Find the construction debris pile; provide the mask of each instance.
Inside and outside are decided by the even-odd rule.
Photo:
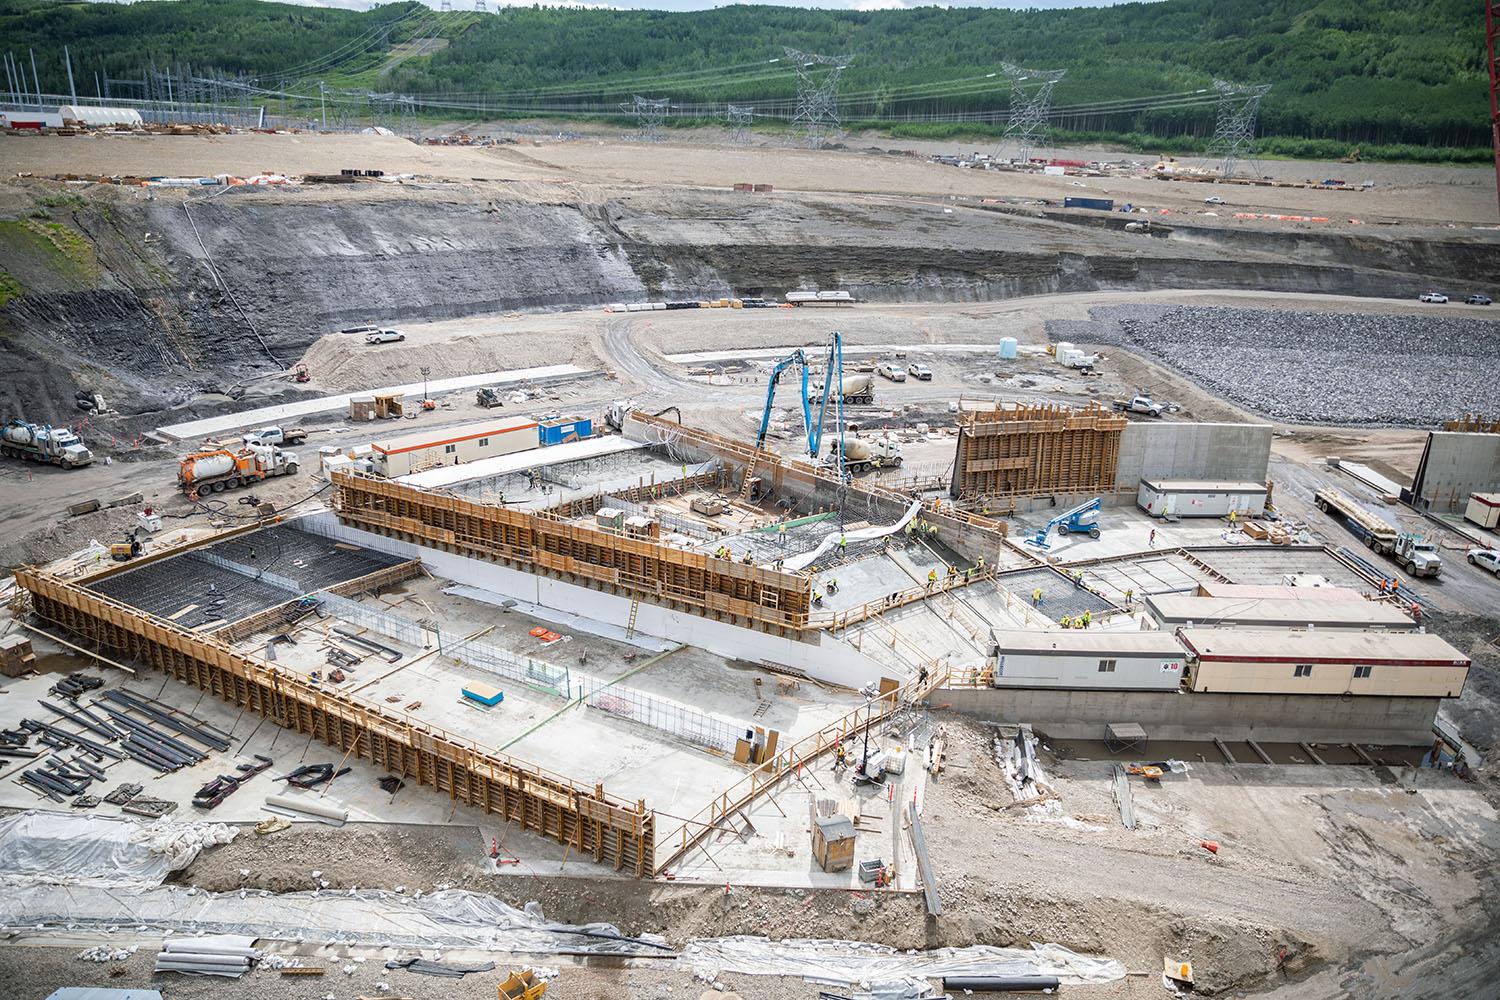
[[[1500,386],[1491,375],[1500,356],[1500,321],[1452,317],[1178,306],[1128,306],[1092,308],[1089,321],[1051,321],[1046,326],[1051,337],[1092,344],[1116,344],[1152,356],[1190,377],[1211,392],[1276,419],[1294,423],[1427,426],[1467,409],[1500,411]]]

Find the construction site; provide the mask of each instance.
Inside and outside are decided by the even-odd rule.
[[[1368,187],[1293,184],[1329,164],[1268,163],[1263,185],[1141,169],[1103,155],[1085,172],[1022,162],[981,169],[962,151],[805,150],[637,141],[606,133],[519,145],[430,145],[389,135],[67,130],[0,134],[0,265],[21,292],[2,298],[5,534],[0,651],[0,993],[40,999],[63,987],[113,987],[173,998],[560,997],[927,998],[1006,989],[1080,996],[1460,997],[1486,995],[1500,964],[1500,395],[1500,325],[1477,299],[1500,290],[1493,179],[1484,169],[1368,165]],[[1079,186],[1142,209],[1131,215],[1075,203]]]

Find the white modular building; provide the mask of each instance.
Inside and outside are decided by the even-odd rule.
[[[993,665],[993,686],[1000,687],[1128,690],[1175,690],[1181,682],[1188,654],[1171,631],[1061,629],[1049,631],[992,629],[990,633],[990,654]]]
[[[1239,516],[1258,516],[1264,513],[1268,489],[1264,483],[1224,481],[1184,480],[1142,480],[1139,485],[1138,506],[1155,517],[1226,517],[1232,510]]]

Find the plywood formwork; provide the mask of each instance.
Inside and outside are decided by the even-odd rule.
[[[28,568],[16,572],[17,585],[28,593],[33,611],[40,617],[101,647],[115,650],[256,714],[404,777],[446,792],[455,801],[501,815],[516,825],[569,846],[572,853],[645,878],[654,873],[655,817],[642,802],[628,803],[606,795],[602,785],[585,786],[406,716],[398,716],[346,693],[322,689],[298,675],[240,653],[217,637],[190,632],[112,599]]]
[[[1114,490],[1121,438],[1127,419],[1097,404],[1080,409],[1044,404],[968,412],[960,416],[958,441],[951,495],[958,498],[1005,497]]]
[[[333,508],[343,524],[477,559],[483,559],[694,614],[795,639],[815,641],[817,631],[809,627],[812,582],[805,576],[725,560],[644,539],[621,536],[592,526],[573,524],[553,513],[515,510],[437,493],[359,473],[335,472]]]

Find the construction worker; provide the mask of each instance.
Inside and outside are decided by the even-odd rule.
[[[1040,587],[1033,589],[1032,602],[1034,607],[1040,607],[1042,600],[1042,593]]]
[[[786,524],[784,520],[778,523],[778,532],[780,544],[783,549],[786,545]]]
[[[1154,549],[1156,538],[1156,530],[1154,527],[1150,530],[1149,541],[1149,547]]]
[[[847,753],[844,746],[841,742],[836,748],[834,769],[836,772],[843,769],[847,764]]]
[[[1086,610],[1082,617],[1082,627],[1086,629],[1091,625],[1092,616],[1090,611]]]
[[[742,563],[749,565],[753,564],[753,559],[751,554],[748,550],[744,555],[742,559]]]
[[[836,578],[830,578],[827,585],[828,593],[831,594],[838,592],[838,582]]]
[[[1081,570],[1072,572],[1074,589],[1081,589],[1083,582],[1083,574]]]
[[[1131,603],[1133,598],[1133,588],[1127,588],[1124,592],[1124,598],[1127,605]]]
[[[1071,617],[1066,616],[1059,620],[1059,625],[1064,629],[1068,629],[1072,627],[1072,621]]]
[[[936,585],[938,577],[935,569],[930,569],[927,578],[927,586],[929,590],[933,588]]]
[[[1228,519],[1231,530],[1233,530],[1236,524],[1237,516],[1236,511],[1231,510],[1228,515]]]
[[[815,607],[821,607],[823,603],[823,597],[820,591],[814,590],[812,596],[812,602]]]
[[[841,534],[838,544],[841,556],[845,553],[847,548],[847,539],[845,534]]]
[[[957,575],[957,571],[955,566],[949,564],[947,571],[947,576],[950,580]]]
[[[1379,583],[1379,591],[1381,598],[1386,595],[1388,587],[1388,580],[1383,576]]]
[[[979,572],[983,572],[985,564],[985,559],[982,555],[978,557],[976,565]]]

